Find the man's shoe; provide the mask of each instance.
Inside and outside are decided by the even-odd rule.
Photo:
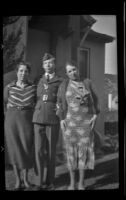
[[[51,185],[47,185],[47,190],[55,190],[54,184],[49,184]]]
[[[36,190],[40,190],[40,191],[45,189],[42,187],[44,186],[37,186],[33,188]]]

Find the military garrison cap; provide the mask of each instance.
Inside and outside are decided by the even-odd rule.
[[[47,60],[55,60],[55,57],[48,53],[45,53],[42,60],[43,60],[43,62]]]

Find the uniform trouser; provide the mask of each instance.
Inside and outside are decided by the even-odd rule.
[[[55,174],[55,168],[56,150],[56,146],[58,141],[59,131],[59,126],[58,124],[54,125],[48,125],[34,124],[35,143],[35,160],[37,179],[38,185],[42,185],[43,181],[44,172],[45,158],[45,150],[47,153],[47,169],[46,184],[51,184],[54,182]]]

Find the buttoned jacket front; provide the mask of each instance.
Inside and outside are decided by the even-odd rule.
[[[60,77],[56,75],[48,82],[47,81],[45,75],[43,75],[43,76],[40,80],[37,87],[37,103],[35,107],[35,110],[33,116],[33,121],[34,123],[45,124],[55,124],[59,123],[59,119],[57,115],[56,114],[56,110],[57,94],[59,86],[61,83],[63,79]]]

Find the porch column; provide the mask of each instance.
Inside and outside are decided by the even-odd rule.
[[[73,32],[73,34],[71,40],[71,59],[77,61],[77,47],[79,46],[80,40],[80,16],[78,15],[71,15],[70,18],[70,22],[69,26],[72,28]]]
[[[51,32],[50,37],[50,52],[55,58],[56,56],[56,49],[58,38],[58,32]]]

